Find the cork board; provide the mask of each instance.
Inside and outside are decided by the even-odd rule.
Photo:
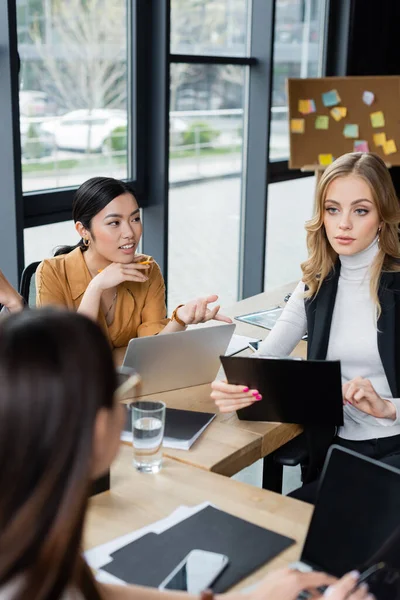
[[[319,155],[332,155],[334,159],[345,153],[357,151],[353,143],[358,140],[365,140],[368,144],[369,151],[377,153],[389,165],[400,165],[400,76],[373,76],[369,77],[334,77],[310,79],[288,79],[290,150],[289,168],[308,168],[320,165]],[[335,106],[324,106],[322,94],[336,89],[340,99],[336,106],[347,108],[347,115],[337,122],[330,113]],[[386,155],[382,147],[374,144],[374,134],[385,133],[387,141],[394,140],[396,151]],[[299,100],[313,100],[315,104],[315,112],[304,114],[299,113]],[[358,137],[347,138],[342,134],[346,124],[358,124]],[[382,111],[384,116],[384,126],[372,127],[370,114]],[[292,133],[292,119],[304,119],[303,123],[297,123],[300,129],[304,128],[304,133]],[[328,129],[315,129],[315,120],[321,116],[329,117],[321,120],[328,125]],[[365,104],[362,94],[367,91],[371,92],[375,95],[371,105]]]

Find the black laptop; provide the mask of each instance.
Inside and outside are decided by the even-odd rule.
[[[257,389],[263,397],[261,401],[255,402],[250,406],[237,411],[238,417],[243,420],[292,423],[306,425],[331,425],[338,426],[343,424],[343,409],[340,361],[325,361],[293,359],[289,358],[284,359],[248,357],[232,357],[220,356],[221,360],[228,382],[234,384],[246,384],[252,389]]]
[[[321,478],[317,500],[302,552],[300,562],[295,566],[304,571],[315,570],[324,571],[339,577],[352,570],[357,569],[361,572],[375,564],[385,560],[386,572],[382,570],[379,584],[378,570],[374,579],[381,591],[372,588],[373,581],[367,581],[378,599],[387,598],[394,600],[400,596],[400,470],[363,456],[355,452],[333,445],[329,450]],[[390,584],[392,588],[389,595],[387,589]]]

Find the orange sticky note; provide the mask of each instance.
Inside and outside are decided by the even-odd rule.
[[[308,114],[309,110],[309,105],[308,100],[301,100],[301,98],[298,102],[298,111],[302,114]]]
[[[334,107],[330,112],[332,116],[336,121],[340,121],[342,118],[346,117],[347,113],[347,108],[345,107],[337,106],[339,107]]]
[[[385,126],[385,122],[384,115],[382,111],[376,111],[378,112],[371,113],[370,116],[372,127],[376,128]]]
[[[379,133],[373,135],[374,144],[379,147],[384,145],[386,142],[386,134],[384,133]]]
[[[386,141],[383,146],[383,150],[386,156],[387,155],[392,154],[397,152],[397,148],[395,143],[393,139]]]
[[[326,166],[330,165],[333,161],[333,155],[331,154],[319,154],[318,157],[319,164],[322,166]]]
[[[305,120],[303,119],[291,119],[290,128],[291,132],[294,133],[300,134],[304,133],[305,129]]]

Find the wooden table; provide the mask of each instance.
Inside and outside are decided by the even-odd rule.
[[[164,449],[165,456],[196,467],[228,476],[232,475],[261,458],[267,457],[264,462],[263,488],[281,490],[282,469],[274,469],[273,452],[298,435],[303,429],[297,425],[276,423],[240,421],[235,413],[219,414],[189,451]],[[162,400],[168,407],[206,412],[215,412],[216,408],[210,397],[211,390],[210,383],[204,385],[180,389],[142,397],[147,400]],[[283,300],[286,294],[294,289],[296,283],[292,283],[270,292],[261,294],[241,301],[231,307],[221,311],[232,318],[236,316],[284,304]],[[263,338],[269,334],[268,330],[236,321],[236,333],[252,337]],[[300,342],[292,355],[304,357],[306,353],[306,342]],[[115,359],[117,364],[122,363],[125,348],[115,350]]]
[[[225,477],[186,465],[181,462],[165,458],[160,474],[140,474],[132,467],[132,449],[124,445],[111,471],[111,490],[90,499],[84,539],[85,550],[91,548],[142,527],[167,516],[175,509],[182,505],[193,506],[205,501],[211,502],[224,511],[247,520],[251,522],[295,539],[296,543],[266,565],[241,582],[238,589],[256,582],[269,571],[285,566],[289,563],[298,560],[313,509],[311,505],[268,491],[235,481]]]

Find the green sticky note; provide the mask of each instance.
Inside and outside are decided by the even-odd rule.
[[[327,130],[329,127],[329,116],[325,116],[321,115],[319,116],[317,116],[315,120],[315,127],[316,129]]]
[[[346,124],[343,131],[343,135],[347,138],[358,138],[359,136],[359,126],[356,124]]]
[[[376,111],[378,112],[371,113],[370,116],[372,127],[375,128],[383,127],[385,126],[385,122],[384,115],[382,111]]]

